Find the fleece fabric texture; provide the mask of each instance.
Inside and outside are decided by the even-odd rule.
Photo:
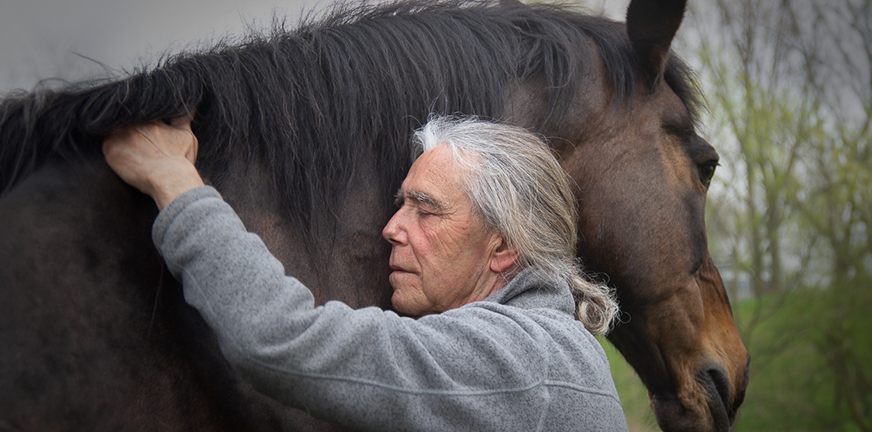
[[[361,430],[382,431],[626,431],[627,426],[604,352],[596,339],[572,316],[574,303],[568,286],[548,285],[523,272],[487,299],[439,314],[413,319],[373,307],[355,310],[337,300],[315,307],[312,293],[296,279],[286,276],[282,264],[273,257],[257,235],[248,233],[233,210],[212,187],[205,186],[184,193],[162,211],[153,225],[153,239],[173,275],[183,283],[185,300],[198,310],[216,334],[224,356],[255,389],[271,397],[323,419]]]

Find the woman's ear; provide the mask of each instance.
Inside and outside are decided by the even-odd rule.
[[[499,242],[496,246],[490,260],[490,270],[496,273],[502,273],[516,264],[518,257],[517,251],[513,248],[509,248],[507,243],[502,236],[496,236],[498,237],[494,240]]]

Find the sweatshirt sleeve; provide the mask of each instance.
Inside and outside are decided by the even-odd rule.
[[[380,331],[378,321],[385,319],[385,312],[372,308],[355,311],[338,301],[315,308],[313,294],[295,278],[286,276],[282,265],[269,251],[257,235],[247,232],[238,216],[213,188],[204,186],[181,195],[159,214],[153,227],[153,240],[172,274],[183,283],[185,300],[197,309],[216,334],[223,354],[239,373],[258,390],[278,400],[300,407],[297,395],[316,392],[301,382],[311,377],[354,376],[355,371],[343,370],[343,364],[365,363],[361,358],[367,350],[359,349],[374,332]],[[372,371],[361,369],[355,373],[364,376]]]
[[[415,320],[373,307],[355,310],[336,300],[315,308],[313,294],[296,279],[286,276],[282,264],[274,258],[257,235],[247,232],[236,214],[214,189],[206,185],[181,195],[160,213],[153,227],[153,240],[173,275],[183,283],[185,300],[197,309],[216,334],[223,354],[233,366],[256,390],[291,406],[303,409],[316,417],[366,430],[536,430],[547,410],[549,398],[543,385],[549,356],[536,342],[546,337],[536,326],[479,308],[466,308],[461,320],[456,313],[444,313]],[[481,328],[507,328],[508,332],[481,332]]]

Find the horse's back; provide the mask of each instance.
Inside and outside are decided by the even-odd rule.
[[[162,430],[296,430],[291,419],[298,415],[257,394],[239,380],[221,356],[211,332],[193,309],[184,304],[180,287],[163,266],[149,235],[156,209],[150,199],[126,186],[100,161],[69,166],[48,166],[34,173],[0,199],[0,363],[0,430],[135,430],[158,428]]]

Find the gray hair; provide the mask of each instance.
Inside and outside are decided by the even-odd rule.
[[[565,281],[571,288],[577,304],[576,317],[595,335],[609,332],[618,309],[612,290],[604,285],[591,282],[584,275],[576,255],[578,213],[569,178],[543,140],[536,135],[520,127],[485,121],[474,118],[434,117],[414,134],[413,140],[417,156],[440,145],[446,145],[456,165],[467,173],[461,181],[462,188],[472,202],[474,210],[481,216],[487,228],[499,232],[509,246],[517,251],[519,267],[547,280]]]

